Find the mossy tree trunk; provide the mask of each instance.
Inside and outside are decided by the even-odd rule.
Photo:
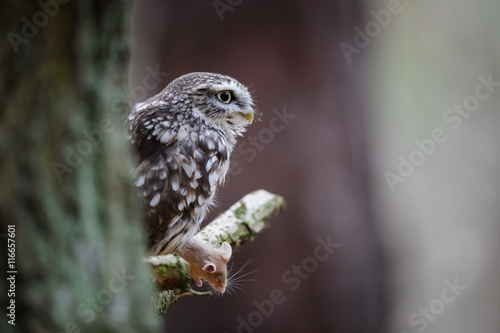
[[[0,180],[1,248],[6,249],[7,225],[15,225],[16,258],[15,265],[15,327],[6,323],[3,317],[0,331],[7,332],[15,328],[24,332],[151,332],[159,326],[151,308],[152,286],[147,268],[142,259],[145,255],[140,211],[130,172],[134,165],[123,125],[128,110],[125,98],[128,54],[128,3],[124,1],[46,0],[42,1],[5,1],[1,3],[0,18],[3,34],[0,58],[2,66],[0,96],[1,119],[0,124]],[[7,268],[6,256],[2,255],[2,269]]]

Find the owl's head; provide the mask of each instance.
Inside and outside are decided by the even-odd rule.
[[[253,100],[247,88],[235,79],[226,75],[204,72],[194,72],[182,76],[174,80],[166,87],[165,92],[170,93],[166,97],[178,103],[189,104],[192,108],[193,115],[204,119],[210,124],[224,131],[231,130],[237,135],[241,135],[244,131],[246,126],[252,123],[257,114]]]

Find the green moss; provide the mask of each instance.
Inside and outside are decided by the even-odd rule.
[[[235,210],[234,213],[237,218],[242,219],[246,216],[247,210],[247,209],[246,205],[242,202],[240,200],[240,207]]]
[[[157,273],[159,277],[164,277],[166,275],[167,271],[166,267],[164,266],[159,266],[157,269]]]

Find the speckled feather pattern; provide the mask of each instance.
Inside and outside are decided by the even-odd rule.
[[[190,73],[175,79],[160,93],[134,107],[128,119],[131,139],[139,158],[136,184],[141,190],[147,215],[148,241],[152,255],[172,253],[197,232],[209,209],[213,204],[217,188],[222,185],[229,168],[229,159],[235,145],[237,137],[243,134],[249,122],[247,115],[254,113],[254,103],[246,87],[231,77],[212,73]],[[232,99],[230,103],[224,103],[216,97],[220,91],[231,91]]]

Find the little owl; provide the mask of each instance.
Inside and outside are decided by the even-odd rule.
[[[163,91],[134,107],[128,119],[130,124],[131,140],[138,154],[139,160],[137,185],[141,190],[147,212],[148,244],[152,255],[165,254],[180,250],[185,243],[194,236],[212,204],[217,189],[223,182],[229,168],[229,160],[236,143],[236,139],[244,133],[247,125],[251,124],[255,115],[253,99],[246,87],[231,77],[213,73],[197,72],[184,75],[171,82]]]

